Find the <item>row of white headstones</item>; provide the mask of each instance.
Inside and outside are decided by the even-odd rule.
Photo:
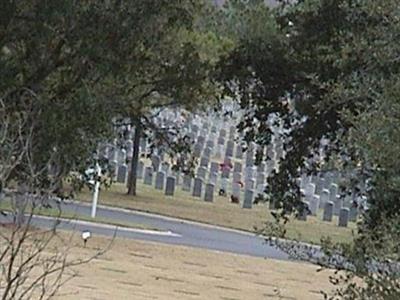
[[[213,114],[208,116],[194,116],[184,127],[185,133],[195,141],[192,152],[199,160],[194,178],[179,173],[171,171],[170,164],[162,153],[153,154],[151,160],[140,161],[138,169],[138,178],[142,179],[146,185],[154,185],[156,189],[165,190],[165,195],[174,196],[176,185],[180,185],[184,191],[191,192],[194,197],[203,197],[205,201],[212,202],[216,193],[222,190],[242,201],[242,208],[251,208],[255,197],[262,194],[266,186],[266,179],[271,172],[279,169],[279,160],[284,154],[283,148],[277,137],[273,137],[271,145],[265,149],[270,159],[266,162],[255,166],[254,161],[255,150],[258,146],[252,142],[248,147],[247,151],[243,151],[243,141],[236,131],[236,124]],[[338,215],[338,226],[347,226],[348,221],[354,221],[357,215],[357,210],[345,206],[343,201],[339,197],[337,179],[328,175],[325,184],[322,182],[324,178],[312,176],[299,178],[299,183],[304,196],[304,203],[308,206],[310,215],[317,215],[320,209],[323,209],[323,220],[331,222],[334,215]],[[126,183],[130,166],[125,163],[132,155],[133,144],[129,140],[127,150],[108,151],[108,157],[116,167],[115,180],[120,183]],[[176,117],[176,112],[167,111],[160,115],[165,119],[171,120]],[[232,164],[231,170],[220,171],[220,163]],[[145,142],[141,142],[141,152],[145,153],[149,150]],[[302,220],[306,220],[307,214],[298,217]]]

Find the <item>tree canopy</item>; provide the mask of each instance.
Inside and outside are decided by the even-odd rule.
[[[388,106],[394,109],[394,102],[389,99],[396,93],[397,57],[397,44],[392,43],[398,24],[394,1],[301,1],[292,5],[284,5],[274,10],[262,5],[260,1],[250,1],[248,6],[232,0],[225,6],[226,24],[236,17],[239,28],[232,30],[236,33],[237,45],[228,58],[221,63],[221,79],[226,83],[226,92],[238,94],[243,108],[249,108],[247,116],[240,127],[248,133],[249,139],[269,143],[267,119],[272,114],[280,115],[287,130],[282,136],[288,153],[282,163],[282,173],[275,176],[285,176],[285,181],[276,180],[269,183],[279,182],[286,191],[290,182],[295,180],[302,171],[322,171],[332,159],[342,168],[351,165],[369,174],[377,174],[385,162],[387,172],[389,165],[380,155],[397,147],[392,143],[378,143],[377,136],[388,141],[395,140],[396,131],[387,129],[384,135],[377,133],[385,119],[378,118],[372,123],[372,116],[384,112]],[[323,150],[327,156],[324,162],[319,161],[322,137],[329,141]],[[367,131],[369,139],[364,139]],[[390,168],[394,168],[396,164],[390,164]],[[362,182],[366,176],[360,176]]]
[[[156,1],[138,0],[134,1],[63,1],[56,3],[37,1],[5,1],[0,24],[0,88],[4,121],[13,122],[10,118],[14,113],[19,119],[24,113],[23,136],[27,137],[28,130],[32,129],[30,148],[35,167],[40,171],[50,160],[56,165],[60,176],[64,176],[71,171],[80,169],[84,166],[101,139],[110,134],[111,120],[115,116],[135,118],[148,129],[152,126],[148,113],[157,108],[176,106],[193,109],[215,97],[219,86],[210,80],[213,69],[219,58],[230,46],[230,42],[221,40],[214,34],[200,29],[198,17],[205,4],[201,1]],[[14,176],[23,174],[20,162],[18,171],[4,179],[3,186]],[[3,126],[4,134],[8,134],[9,142],[18,138]],[[23,150],[20,145],[15,151]]]
[[[372,261],[381,261],[385,256],[398,260],[399,250],[392,244],[399,239],[399,192],[398,143],[399,133],[397,124],[399,119],[398,94],[398,79],[399,67],[398,52],[399,13],[397,1],[304,0],[291,4],[284,4],[272,10],[256,1],[251,1],[245,7],[237,1],[230,1],[225,7],[226,23],[235,18],[240,21],[236,32],[237,44],[228,58],[222,62],[220,78],[226,83],[226,92],[238,95],[243,108],[247,109],[247,114],[240,127],[247,135],[248,139],[267,145],[271,134],[268,121],[271,115],[279,116],[286,130],[281,133],[287,155],[281,160],[279,171],[268,180],[267,197],[275,201],[281,216],[303,209],[299,187],[295,181],[304,173],[314,173],[333,168],[340,171],[353,174],[352,179],[343,188],[343,193],[353,193],[367,197],[369,209],[364,213],[357,237],[351,251],[344,251],[361,273],[369,273]],[[348,292],[349,298],[373,299],[398,296],[398,287],[396,280],[390,281],[392,274],[365,278],[368,285],[365,289],[350,285]],[[383,283],[388,290],[379,291]]]
[[[216,101],[220,89],[218,83],[213,80],[213,73],[218,62],[231,46],[231,42],[226,38],[220,38],[215,34],[202,26],[200,18],[204,11],[213,8],[200,1],[138,1],[137,3],[123,2],[117,12],[118,17],[113,20],[112,28],[118,28],[117,36],[123,36],[120,47],[114,44],[111,50],[115,70],[107,75],[105,81],[98,86],[98,91],[113,100],[115,116],[130,119],[135,129],[134,145],[131,172],[129,183],[129,194],[136,195],[136,172],[140,139],[146,134],[151,136],[151,142],[156,143],[161,141],[165,144],[173,144],[165,134],[166,129],[161,129],[152,117],[154,113],[166,108],[180,108],[192,111],[201,108],[205,108]],[[127,48],[123,47],[126,40],[131,42]],[[130,29],[135,27],[138,32]],[[140,14],[137,19],[134,14]],[[117,26],[122,23],[121,29]]]
[[[45,167],[52,164],[58,167],[51,172],[58,178],[80,168],[95,148],[98,140],[108,129],[109,118],[106,114],[106,100],[94,98],[90,91],[93,84],[101,78],[103,70],[97,67],[102,46],[93,47],[103,34],[96,30],[98,18],[105,14],[95,2],[61,1],[57,3],[40,1],[4,1],[1,13],[0,36],[0,69],[1,131],[3,139],[1,168],[11,169],[1,175],[3,188],[10,182],[35,181],[30,183],[37,186],[53,184],[48,181],[49,169]],[[7,159],[16,157],[16,152],[19,158],[9,165]]]

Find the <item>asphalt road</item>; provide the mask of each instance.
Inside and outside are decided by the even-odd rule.
[[[98,207],[97,212],[97,217],[106,218],[112,220],[142,224],[151,228],[156,228],[162,232],[150,232],[119,229],[115,232],[115,226],[107,226],[85,222],[81,222],[61,221],[57,228],[61,229],[82,231],[89,230],[95,235],[114,236],[135,239],[165,243],[168,244],[188,246],[259,257],[271,258],[284,260],[288,260],[288,255],[277,249],[265,243],[264,239],[253,234],[206,225],[157,215],[127,210],[102,207]],[[61,206],[62,211],[75,212],[84,215],[90,216],[91,209],[88,205],[76,203],[68,203]],[[54,220],[38,217],[33,220],[33,224],[40,227],[48,227],[54,225]],[[5,218],[0,216],[0,221]]]

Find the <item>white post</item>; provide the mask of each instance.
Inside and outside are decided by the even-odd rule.
[[[101,169],[98,163],[96,163],[96,177],[95,181],[93,197],[92,206],[91,217],[95,219],[97,206],[99,190],[100,186],[100,181],[99,179],[101,175]]]

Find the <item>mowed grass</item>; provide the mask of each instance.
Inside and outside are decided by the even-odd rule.
[[[317,272],[318,266],[304,263],[258,258],[193,248],[130,240],[117,238],[113,243],[110,250],[104,255],[88,264],[75,268],[79,276],[67,283],[62,290],[66,294],[55,298],[61,300],[84,299],[158,299],[162,300],[193,299],[225,300],[242,299],[250,300],[267,299],[302,299],[306,300],[323,299],[320,291],[330,292],[333,287],[329,282],[329,277],[334,271],[328,270]],[[100,237],[92,237],[85,249],[81,245],[81,241],[77,240],[77,245],[70,254],[69,258],[81,258],[90,255],[98,249],[104,248],[108,243],[108,239]]]
[[[265,204],[254,205],[252,209],[244,209],[239,205],[230,203],[229,198],[215,195],[213,203],[204,202],[202,198],[193,198],[190,193],[182,191],[180,186],[176,186],[175,197],[165,196],[163,191],[157,190],[154,187],[145,185],[138,181],[138,192],[136,197],[126,195],[126,186],[119,184],[115,184],[108,190],[101,190],[99,198],[99,204],[132,209],[148,212],[225,227],[253,232],[257,229],[263,228],[266,221],[274,221],[270,211]],[[349,223],[349,227],[345,228],[337,226],[337,217],[331,222],[323,222],[321,216],[315,217],[309,216],[307,222],[300,221],[292,219],[287,226],[287,238],[316,244],[320,243],[322,237],[330,236],[333,241],[340,242],[350,242],[357,225],[353,223]],[[88,202],[92,202],[92,194],[87,190],[80,193],[77,198],[82,201]]]

